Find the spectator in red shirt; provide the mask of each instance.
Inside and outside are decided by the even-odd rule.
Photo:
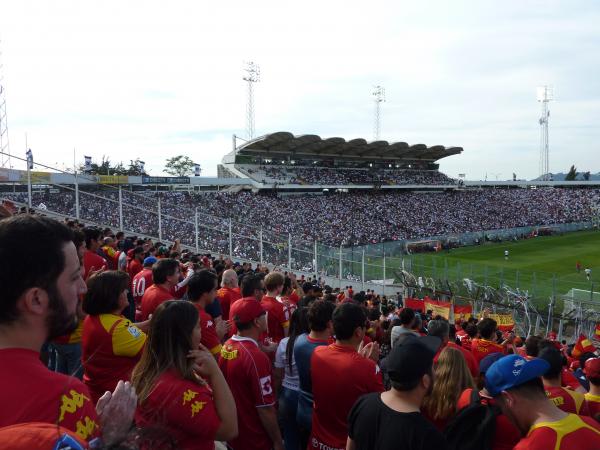
[[[443,320],[431,320],[428,324],[428,335],[438,337],[442,342],[442,346],[434,358],[434,363],[436,363],[443,348],[447,347],[456,349],[460,351],[471,374],[474,380],[477,380],[479,376],[479,368],[472,353],[458,345],[454,341],[450,339],[450,331],[451,327],[447,321]]]
[[[457,403],[460,395],[466,389],[475,389],[475,383],[471,375],[467,366],[463,355],[459,349],[446,346],[435,356],[439,359],[434,364],[434,377],[435,381],[432,392],[424,399],[422,410],[428,419],[442,432],[449,420],[453,417],[456,412]],[[433,322],[442,322],[440,321],[430,321]]]
[[[83,277],[86,281],[89,276],[90,272],[105,270],[107,266],[106,260],[99,255],[97,253],[101,243],[102,234],[100,230],[94,227],[86,227],[82,230],[85,235],[86,252],[85,250],[83,261],[84,261],[84,272]]]
[[[544,360],[537,358],[529,361],[518,355],[510,355],[501,358],[488,369],[485,376],[485,386],[490,395],[495,398],[500,408],[519,429],[523,437],[515,447],[515,450],[544,450],[548,449],[563,450],[595,450],[600,448],[600,425],[592,418],[567,413],[557,408],[547,397],[540,377],[549,369],[549,364]]]
[[[549,399],[560,409],[568,413],[583,415],[589,415],[587,405],[583,394],[579,392],[564,388],[561,384],[561,374],[563,367],[563,358],[559,350],[551,346],[547,346],[540,351],[538,358],[545,360],[549,364],[549,368],[542,377],[545,391]]]
[[[338,449],[345,448],[348,431],[347,417],[353,404],[360,396],[373,392],[380,392],[384,390],[381,372],[377,364],[379,353],[378,344],[372,342],[357,352],[366,332],[367,316],[364,308],[354,303],[343,303],[335,309],[332,318],[336,341],[333,345],[315,347],[311,360],[311,378],[314,403],[311,436],[309,440],[309,449],[327,448]]]
[[[156,258],[152,256],[144,258],[143,265],[143,270],[136,274],[132,281],[132,291],[134,302],[136,309],[136,318],[138,321],[141,317],[141,301],[146,289],[148,289],[153,283],[152,270],[153,264],[157,262]]]
[[[142,448],[167,448],[213,450],[215,440],[232,440],[237,434],[237,420],[235,402],[226,381],[215,360],[201,343],[202,335],[197,309],[189,302],[175,300],[162,303],[156,310],[151,321],[147,346],[132,376],[132,383],[139,395],[139,404],[136,415],[136,422],[139,427],[150,430],[154,429],[162,431],[145,437],[142,430]]]
[[[79,438],[90,441],[98,436],[100,423],[103,442],[110,446],[123,439],[131,425],[136,397],[132,388],[127,384],[121,383],[112,395],[106,394],[94,408],[87,386],[76,378],[49,371],[40,361],[39,352],[44,342],[73,331],[77,326],[77,305],[86,288],[72,233],[66,226],[54,220],[25,214],[0,221],[0,283],[3,291],[0,299],[0,403],[5,406],[0,411],[0,427],[31,422],[44,422],[76,432]]]
[[[478,364],[482,359],[490,354],[498,352],[498,353],[507,354],[506,346],[514,341],[514,334],[511,334],[509,338],[500,344],[495,341],[497,327],[497,323],[494,319],[488,318],[483,318],[477,325],[478,330],[480,337],[477,339],[473,339],[471,345],[471,350]]]
[[[179,262],[173,259],[164,258],[157,261],[154,265],[152,271],[154,284],[145,290],[141,303],[141,319],[146,320],[152,314],[159,304],[167,300],[174,299],[172,291],[179,281],[180,273],[180,267]]]
[[[132,259],[128,262],[127,267],[127,273],[129,274],[130,280],[133,280],[135,277],[143,268],[144,254],[145,256],[144,250],[142,246],[138,246],[133,249],[133,254]]]
[[[222,315],[223,320],[229,320],[229,313],[231,305],[237,300],[242,297],[238,285],[238,280],[237,273],[232,269],[228,269],[223,272],[221,284],[222,288],[217,291],[217,296],[221,305]]]
[[[139,324],[133,324],[122,315],[122,311],[127,305],[127,291],[129,284],[129,279],[126,273],[118,271],[106,271],[95,276],[88,281],[88,290],[83,302],[83,309],[88,315],[84,321],[82,340],[82,357],[84,369],[84,382],[88,387],[95,402],[107,391],[112,391],[120,380],[129,381],[132,369],[139,359],[146,340],[146,334],[138,326],[147,330],[147,323]]]
[[[238,332],[224,344],[220,356],[219,365],[233,394],[236,403],[239,428],[238,438],[227,441],[232,450],[264,450],[268,449],[283,450],[282,439],[277,419],[273,386],[271,362],[265,353],[261,351],[258,341],[261,334],[266,331],[266,312],[258,301],[250,296],[237,301],[231,311],[231,318],[235,323]],[[242,285],[244,287],[261,289],[262,278],[252,276],[244,279],[244,283],[252,282],[253,286]]]
[[[205,347],[217,358],[221,351],[222,346],[218,335],[216,322],[205,310],[206,305],[212,302],[215,296],[217,288],[217,275],[208,270],[204,269],[193,274],[188,283],[188,298],[198,310],[202,333],[201,343]],[[226,326],[227,322],[223,321],[219,321],[219,326]]]
[[[589,392],[585,394],[585,397],[590,415],[600,422],[600,358],[590,358],[586,360],[584,367],[584,373],[588,380],[590,388]]]
[[[283,338],[288,336],[289,330],[289,318],[286,317],[284,304],[277,299],[283,289],[285,278],[281,272],[270,272],[264,279],[264,283],[267,294],[262,297],[261,302],[262,307],[267,311],[267,335],[273,342],[278,344]]]

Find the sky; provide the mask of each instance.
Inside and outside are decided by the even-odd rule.
[[[334,137],[373,139],[374,109],[373,86],[383,85],[387,99],[381,106],[381,140],[464,147],[463,154],[440,160],[440,170],[454,177],[463,172],[469,180],[538,177],[541,105],[536,99],[537,86],[553,85],[556,99],[550,104],[550,172],[566,172],[573,163],[580,171],[600,172],[600,26],[600,3],[587,1],[351,1],[181,1],[66,1],[0,0],[0,74],[5,91],[11,153],[22,157],[28,145],[37,161],[60,169],[82,164],[84,154],[99,162],[104,155],[114,162],[143,159],[150,174],[161,176],[166,158],[185,154],[201,165],[203,176],[215,176],[223,155],[232,150],[232,134],[246,138],[247,87],[243,79],[245,61],[255,61],[261,68],[261,78],[254,88],[256,136],[278,131]],[[24,163],[15,162],[15,168],[24,168]]]

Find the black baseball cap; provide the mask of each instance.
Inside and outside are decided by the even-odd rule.
[[[393,381],[401,383],[412,383],[431,371],[434,357],[443,342],[436,336],[427,336],[419,337],[407,333],[399,338],[387,359],[387,368],[389,377]]]

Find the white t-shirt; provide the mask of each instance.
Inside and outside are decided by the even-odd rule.
[[[292,354],[292,371],[290,371],[286,353],[287,344],[290,337],[286,337],[281,340],[276,351],[274,366],[277,368],[284,368],[284,378],[282,382],[282,386],[288,389],[299,391],[299,378],[296,365]]]

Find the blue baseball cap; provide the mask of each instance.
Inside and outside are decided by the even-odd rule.
[[[485,374],[485,388],[492,397],[496,397],[503,391],[516,387],[533,379],[538,378],[545,374],[549,368],[549,364],[545,360],[539,359],[528,360],[518,355],[510,355],[501,358],[490,366]]]
[[[157,258],[156,258],[152,256],[148,256],[150,257],[146,257],[143,261],[143,264],[144,266],[151,265],[157,262]]]
[[[481,374],[485,374],[492,364],[499,360],[500,358],[504,357],[503,353],[499,352],[495,352],[495,353],[490,354],[482,359],[479,364],[479,371]]]

